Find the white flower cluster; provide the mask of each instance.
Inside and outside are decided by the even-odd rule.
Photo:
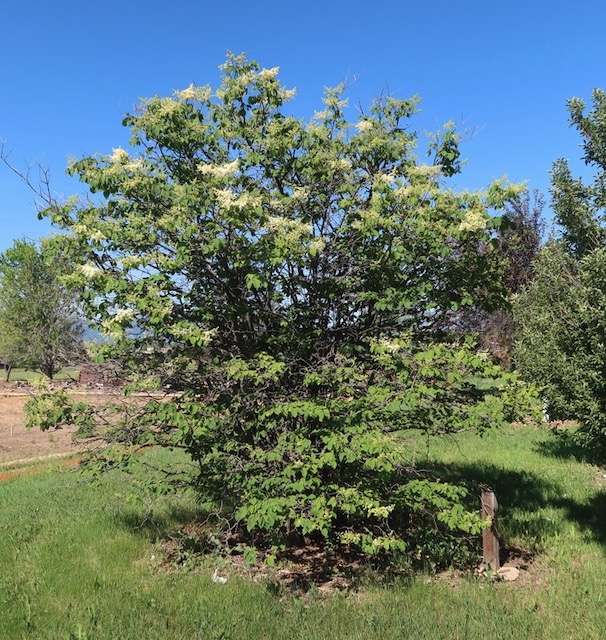
[[[340,157],[338,158],[334,158],[330,163],[330,169],[337,171],[346,171],[350,170],[352,166],[351,161],[345,158]]]
[[[130,162],[125,163],[125,168],[129,171],[135,172],[143,168],[143,160],[140,158],[134,158],[129,161]]]
[[[138,267],[141,266],[142,260],[142,256],[132,255],[124,256],[117,259],[117,262],[125,269],[130,269],[134,267]]]
[[[119,339],[124,336],[124,329],[120,325],[116,324],[113,318],[112,319],[103,321],[101,324],[102,329],[104,334],[110,337]]]
[[[262,206],[262,200],[260,196],[256,196],[248,192],[245,192],[239,196],[235,204],[236,207],[240,209],[249,208],[254,208]]]
[[[260,71],[259,76],[262,80],[267,80],[275,78],[279,72],[279,67],[274,67],[270,69],[265,69],[265,68]]]
[[[165,317],[171,315],[175,306],[171,300],[164,300],[162,306],[156,309],[157,313]]]
[[[312,229],[310,225],[298,220],[294,220],[280,216],[269,216],[265,224],[266,229],[271,232],[286,234],[298,237],[311,234]]]
[[[288,89],[282,88],[280,91],[280,95],[281,97],[285,102],[291,100],[295,97],[297,92],[296,88]]]
[[[100,269],[99,269],[90,263],[87,263],[79,266],[80,270],[87,278],[92,278],[101,273]]]
[[[238,209],[253,208],[261,205],[262,203],[261,198],[253,195],[247,192],[237,195],[228,189],[224,189],[215,191],[217,203],[220,207],[225,209],[234,208]]]
[[[116,311],[113,317],[113,321],[120,324],[132,320],[134,316],[134,312],[133,309],[127,308],[120,308],[116,310]]]
[[[210,97],[212,92],[209,86],[198,87],[192,83],[186,89],[179,91],[175,91],[174,94],[177,99],[183,101],[192,100],[197,100],[201,102],[207,101]]]
[[[393,353],[397,353],[402,349],[402,345],[384,338],[377,340],[377,344],[384,352]]]
[[[196,96],[195,87],[192,82],[189,87],[183,90],[176,92],[176,96],[183,100],[194,100]]]
[[[121,164],[127,162],[130,158],[128,152],[120,147],[112,149],[112,153],[109,159],[111,163],[117,164]]]
[[[377,184],[381,184],[392,185],[395,180],[395,176],[391,174],[379,172],[374,178],[374,180]]]
[[[306,186],[301,187],[295,187],[291,195],[291,200],[295,202],[306,202],[309,200],[311,193],[311,189]]]
[[[90,239],[96,242],[100,242],[106,239],[106,236],[99,230],[97,230],[91,234],[90,235]]]
[[[360,210],[359,215],[359,219],[353,221],[352,226],[355,229],[372,228],[381,224],[384,220],[383,215],[375,208],[371,207],[367,209]]]
[[[326,241],[322,237],[318,237],[313,239],[309,245],[309,250],[312,255],[316,255],[322,252],[326,245]]]
[[[440,165],[435,165],[422,164],[413,166],[408,169],[408,174],[411,176],[425,177],[430,178],[437,177],[441,174],[441,169]]]
[[[217,329],[202,329],[194,324],[189,326],[175,326],[171,327],[170,332],[174,337],[182,338],[196,342],[199,340],[205,345],[209,344],[217,333]]]
[[[394,190],[394,194],[398,200],[403,201],[410,197],[414,195],[416,189],[410,185],[404,185],[406,186],[401,186]]]
[[[198,172],[204,175],[210,175],[216,177],[228,177],[233,175],[239,170],[239,160],[237,159],[232,162],[222,165],[215,165],[208,163],[203,163],[198,166]]]
[[[355,124],[355,128],[359,130],[358,131],[362,132],[366,132],[370,131],[373,127],[373,123],[372,120],[363,120]]]
[[[254,83],[257,74],[253,72],[246,72],[230,81],[227,87],[225,85],[216,90],[214,95],[219,99],[223,100],[227,94],[228,90],[243,92],[247,90],[248,87]]]
[[[459,231],[464,231],[473,232],[482,230],[486,228],[487,224],[486,216],[481,211],[475,210],[468,210],[459,226]]]
[[[217,204],[222,208],[227,209],[233,206],[236,200],[236,196],[231,190],[227,189],[223,189],[215,191]]]

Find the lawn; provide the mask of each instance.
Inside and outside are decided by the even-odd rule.
[[[20,368],[13,368],[10,373],[10,382],[25,381],[29,382],[42,379],[46,380],[47,378],[41,372]],[[80,367],[65,367],[58,372],[54,377],[54,381],[77,380],[80,371]],[[0,379],[5,380],[6,376],[6,372],[2,370],[2,376]]]
[[[0,639],[24,638],[153,639],[346,638],[469,639],[480,638],[519,639],[602,638],[606,627],[606,500],[604,471],[580,459],[575,449],[559,444],[547,430],[515,428],[481,437],[470,435],[427,443],[421,437],[404,435],[408,449],[421,466],[439,469],[445,476],[471,478],[493,485],[501,503],[500,532],[509,545],[535,553],[515,583],[505,583],[448,573],[437,576],[425,574],[381,587],[369,578],[352,592],[327,594],[313,589],[302,597],[286,593],[267,580],[252,581],[219,564],[220,573],[228,577],[226,584],[213,583],[213,561],[173,569],[165,565],[162,541],[181,524],[195,517],[195,504],[186,498],[154,500],[138,492],[131,477],[117,474],[98,484],[90,484],[69,468],[57,466],[0,482]]]

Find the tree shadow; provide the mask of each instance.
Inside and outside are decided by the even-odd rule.
[[[154,542],[165,539],[176,530],[180,529],[190,523],[200,519],[200,509],[195,506],[174,503],[170,503],[157,510],[141,508],[133,508],[123,511],[116,516],[119,523],[127,529],[137,534],[141,535]]]
[[[469,508],[479,509],[482,487],[488,485],[494,490],[499,503],[498,527],[501,540],[502,561],[522,558],[528,565],[533,555],[545,550],[563,530],[563,521],[576,524],[587,542],[598,543],[606,554],[606,492],[597,490],[583,501],[566,495],[566,484],[532,471],[522,469],[512,470],[487,462],[444,463],[426,460],[418,463],[418,467],[447,482],[466,486],[469,490]],[[168,501],[155,511],[146,510],[143,505],[123,511],[118,517],[124,527],[154,542],[174,541],[175,566],[181,563],[182,558],[198,557],[221,550],[212,546],[214,537],[207,535],[211,525],[198,504]],[[299,549],[289,550],[287,559],[291,569],[286,579],[282,577],[280,589],[287,585],[287,591],[305,591],[312,585],[340,589],[342,580],[351,587],[369,574],[363,559],[327,554],[312,545],[305,545]],[[408,569],[393,575],[400,580],[405,578]],[[538,445],[547,447],[551,444],[547,441]],[[562,451],[561,456],[572,455]]]
[[[275,553],[277,566],[267,565],[262,561],[267,551],[267,542],[259,538],[259,561],[246,565],[244,549],[254,541],[244,532],[222,532],[223,519],[214,512],[210,514],[199,508],[175,504],[164,508],[156,514],[133,508],[122,512],[117,518],[119,523],[134,535],[142,536],[161,547],[162,564],[165,569],[186,570],[204,565],[217,566],[264,583],[269,592],[276,596],[292,595],[300,596],[315,590],[326,592],[355,591],[362,585],[410,584],[412,574],[409,566],[389,563],[388,556],[369,557],[366,553],[347,547],[335,548],[304,539]]]
[[[499,503],[498,527],[505,547],[512,541],[523,540],[527,551],[541,552],[548,540],[561,531],[560,519],[550,517],[549,510],[561,510],[566,521],[576,523],[586,536],[587,541],[594,541],[603,546],[606,554],[606,493],[600,492],[593,495],[585,503],[566,496],[566,486],[529,471],[505,469],[489,463],[476,462],[459,464],[437,464],[425,463],[424,467],[446,481],[468,486],[472,500],[475,493],[479,504],[482,485],[489,485],[493,490]]]
[[[539,442],[534,445],[533,449],[541,455],[562,460],[574,460],[580,462],[598,465],[603,465],[605,457],[605,452],[603,448],[599,447],[591,447],[581,445],[573,432],[564,431],[562,432],[551,432],[550,436]]]
[[[565,498],[561,498],[558,502],[558,507],[562,508],[566,510],[567,519],[577,524],[588,542],[596,542],[606,548],[606,492],[600,491],[585,502],[581,503]]]

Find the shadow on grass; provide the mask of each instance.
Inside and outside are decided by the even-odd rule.
[[[537,472],[523,469],[510,469],[486,462],[444,463],[424,461],[417,465],[445,481],[468,486],[470,493],[470,508],[480,508],[481,485],[489,485],[495,491],[500,505],[499,524],[505,556],[541,553],[546,547],[555,545],[555,538],[564,531],[567,523],[574,523],[588,542],[598,543],[606,554],[606,493],[597,490],[585,499],[570,497],[570,483],[567,478],[548,477]],[[208,551],[204,535],[207,522],[199,523],[204,513],[193,503],[180,503],[170,501],[155,511],[146,511],[143,505],[125,512],[119,517],[123,526],[155,542],[168,539],[179,540],[175,564],[183,564],[182,560]],[[293,550],[294,555],[287,558],[291,567],[289,588],[305,591],[311,585],[331,583],[336,572],[343,576],[343,567],[354,569],[344,579],[351,585],[368,573],[362,559],[345,558],[337,556],[329,558],[319,550],[308,545],[305,549]],[[540,453],[561,458],[578,457],[580,447],[573,442],[553,437],[535,445]]]
[[[556,459],[565,460],[569,459],[581,462],[599,465],[603,465],[606,458],[606,453],[602,447],[595,447],[583,446],[574,432],[567,431],[557,432],[551,432],[549,437],[534,445],[534,450],[539,454]]]
[[[606,493],[598,491],[585,502],[580,502],[566,495],[565,485],[546,478],[534,472],[504,469],[493,464],[479,463],[441,465],[437,464],[432,467],[426,462],[424,467],[446,481],[466,485],[470,491],[470,498],[476,495],[479,504],[482,485],[488,485],[495,491],[499,504],[499,528],[506,545],[510,541],[522,542],[527,551],[540,552],[549,540],[562,530],[562,520],[576,523],[588,541],[594,541],[603,546],[606,554]],[[563,516],[554,516],[553,510],[559,510]]]
[[[468,486],[470,494],[470,507],[474,508],[474,496],[477,496],[477,507],[480,503],[481,485],[488,485],[494,490],[499,502],[499,525],[505,544],[512,541],[523,541],[526,551],[540,552],[544,547],[546,542],[560,531],[562,526],[561,518],[554,517],[550,510],[561,510],[563,520],[576,523],[588,540],[597,542],[606,548],[606,493],[598,491],[585,502],[580,502],[566,495],[565,485],[546,478],[535,472],[505,469],[496,465],[482,462],[446,465],[427,461],[420,464],[424,469],[446,481]],[[204,519],[204,513],[194,504],[171,502],[156,510],[146,510],[143,506],[123,512],[119,517],[123,526],[146,537],[155,542],[166,538],[175,532]],[[538,445],[551,447],[550,441]]]
[[[161,545],[163,556],[163,567],[188,570],[210,562],[211,569],[218,564],[224,568],[230,565],[237,574],[262,580],[269,592],[276,596],[291,595],[303,595],[316,589],[329,592],[358,589],[362,585],[410,584],[411,573],[409,565],[401,566],[386,562],[386,557],[371,558],[366,554],[347,548],[333,549],[321,544],[304,541],[277,552],[276,556],[279,569],[274,570],[261,561],[246,566],[244,550],[253,541],[243,532],[238,533],[221,531],[224,520],[215,514],[208,514],[198,508],[188,508],[181,505],[172,505],[156,514],[133,509],[120,515],[117,520],[131,532]],[[263,540],[258,540],[261,560],[268,547]]]
[[[558,506],[565,508],[567,519],[576,523],[589,541],[593,541],[597,542],[606,548],[606,494],[602,491],[592,496],[586,503],[579,503],[566,498],[560,499]]]
[[[144,536],[154,542],[164,539],[178,529],[200,518],[200,511],[196,506],[171,503],[156,511],[142,508],[125,511],[118,516],[118,521],[126,528]]]

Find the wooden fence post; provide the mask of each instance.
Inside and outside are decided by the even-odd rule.
[[[482,518],[485,519],[491,518],[491,526],[483,530],[483,562],[490,566],[491,570],[496,573],[500,569],[499,543],[497,525],[498,502],[494,493],[490,487],[484,486],[482,489],[481,499],[482,505]]]

